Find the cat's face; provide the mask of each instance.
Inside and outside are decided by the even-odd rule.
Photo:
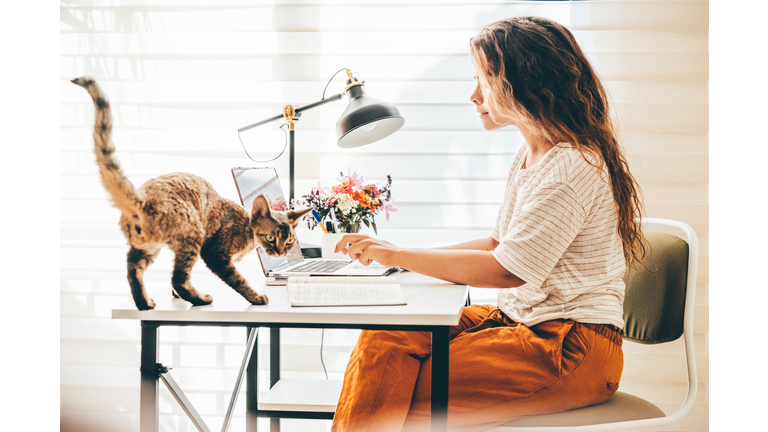
[[[254,201],[251,217],[251,224],[256,242],[270,257],[279,257],[284,256],[298,243],[296,238],[295,229],[301,217],[308,213],[311,209],[294,210],[285,212],[270,210],[267,200],[262,196],[258,196]]]

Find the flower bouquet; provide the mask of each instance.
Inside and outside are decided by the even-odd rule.
[[[310,194],[303,196],[303,205],[310,206],[318,212],[323,224],[328,220],[334,219],[339,233],[355,233],[359,231],[362,224],[373,229],[377,235],[375,216],[382,210],[385,214],[386,220],[390,219],[388,214],[397,210],[391,204],[391,189],[392,181],[391,176],[387,175],[387,183],[382,188],[372,184],[364,184],[362,176],[355,173],[346,176],[340,172],[339,184],[331,187],[322,187],[318,181],[318,187],[312,188]],[[308,215],[308,228],[313,229],[319,222]]]

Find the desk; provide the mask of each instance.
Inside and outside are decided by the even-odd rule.
[[[260,410],[257,389],[256,340],[259,327],[269,327],[276,340],[270,337],[271,365],[270,389],[279,390],[279,328],[334,328],[432,331],[432,431],[447,431],[448,367],[449,326],[457,325],[466,300],[467,290],[464,285],[455,285],[414,273],[407,272],[396,274],[408,304],[404,306],[322,307],[291,308],[285,287],[262,287],[259,291],[267,294],[270,302],[265,306],[252,306],[233,291],[233,295],[224,299],[216,298],[211,305],[193,307],[183,300],[167,298],[153,298],[158,303],[154,310],[138,311],[132,304],[112,311],[112,319],[136,319],[141,321],[141,389],[140,432],[155,432],[159,431],[158,379],[162,379],[195,425],[202,431],[208,430],[164,366],[157,363],[159,326],[242,326],[248,329],[247,347],[222,431],[227,430],[232,411],[244,377],[246,382],[246,423],[248,432],[256,432],[256,418],[271,417],[273,428],[279,429],[279,418],[304,418],[331,419],[334,412],[326,410],[313,411]]]

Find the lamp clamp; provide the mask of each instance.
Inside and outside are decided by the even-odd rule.
[[[294,125],[299,119],[301,115],[301,112],[297,112],[295,108],[289,104],[283,108],[283,115],[286,122],[289,126],[290,131],[294,131]]]
[[[358,81],[353,75],[351,70],[350,69],[346,69],[347,76],[349,77],[350,83],[345,88],[342,93],[342,97],[346,94],[348,90],[352,87],[365,84],[365,81]]]

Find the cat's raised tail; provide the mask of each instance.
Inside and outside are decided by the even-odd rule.
[[[124,212],[137,216],[141,215],[142,203],[142,198],[132,183],[128,180],[114,155],[115,148],[112,142],[112,114],[109,101],[94,79],[90,77],[79,77],[70,81],[75,84],[85,88],[93,100],[95,108],[95,123],[93,136],[95,145],[95,153],[103,185],[111,196],[114,206]]]

